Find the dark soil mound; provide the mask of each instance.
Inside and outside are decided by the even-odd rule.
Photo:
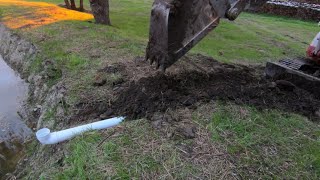
[[[187,107],[190,109],[196,108],[203,103],[219,100],[223,102],[232,102],[238,104],[253,106],[261,110],[266,109],[274,109],[301,114],[313,120],[319,119],[320,98],[320,93],[316,93],[318,87],[310,86],[304,86],[298,78],[293,76],[282,78],[285,80],[269,80],[264,77],[264,67],[260,66],[248,66],[236,64],[226,64],[204,56],[197,55],[188,60],[186,59],[178,62],[168,70],[166,74],[158,73],[151,69],[148,63],[138,58],[131,62],[109,66],[99,71],[99,73],[120,73],[124,80],[119,84],[115,84],[109,95],[105,100],[93,101],[92,98],[87,98],[76,105],[76,115],[72,118],[78,121],[97,118],[104,119],[114,116],[125,116],[129,119],[147,118],[152,119],[153,115]],[[292,83],[291,79],[298,80]],[[302,89],[298,87],[304,87],[307,89]]]
[[[149,118],[156,112],[165,112],[169,109],[175,109],[181,107],[196,107],[196,102],[208,102],[212,100],[232,101],[238,104],[244,104],[253,106],[259,109],[276,109],[298,113],[313,119],[316,117],[315,112],[320,108],[320,100],[307,91],[296,87],[290,83],[281,81],[275,82],[271,82],[263,78],[263,68],[259,67],[235,65],[227,65],[216,61],[212,61],[211,65],[215,65],[215,69],[207,73],[196,71],[187,71],[169,75],[159,74],[152,76],[142,78],[135,82],[130,82],[128,86],[119,92],[117,100],[111,104],[115,114],[127,116],[130,119],[134,119],[146,117]]]

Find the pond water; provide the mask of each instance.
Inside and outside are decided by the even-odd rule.
[[[18,112],[21,108],[23,103],[26,99],[27,95],[28,85],[21,79],[17,73],[8,66],[0,55],[0,179],[4,178],[7,173],[14,171],[16,165],[19,160],[23,155],[23,143],[26,138],[31,134],[31,130],[23,123],[20,116]]]

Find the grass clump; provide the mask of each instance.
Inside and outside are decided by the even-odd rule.
[[[43,120],[44,119],[46,121],[52,121],[55,117],[55,115],[57,111],[57,106],[54,107],[49,109],[45,112]]]
[[[231,105],[220,105],[218,109],[214,114],[211,122],[208,127],[212,133],[212,139],[226,144],[228,152],[236,158],[239,171],[241,176],[245,178],[298,178],[312,178],[317,179],[320,175],[320,133],[318,126],[302,117],[297,115],[284,113],[274,110],[265,110],[261,112],[254,108]]]
[[[101,140],[101,136],[97,133],[90,133],[77,138],[71,141],[71,142],[68,146],[69,154],[66,155],[63,161],[63,170],[53,175],[57,179],[84,179],[82,180],[89,179],[101,179],[104,175],[98,170],[99,160],[97,157],[97,151],[93,148],[95,144]]]

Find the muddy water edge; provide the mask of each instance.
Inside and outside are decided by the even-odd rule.
[[[34,82],[28,79],[30,75],[28,72],[28,68],[36,55],[37,49],[33,44],[25,40],[10,30],[0,23],[0,103],[0,179],[6,179],[14,176],[12,174],[22,161],[19,161],[25,157],[24,148],[24,143],[32,136],[32,132],[27,126],[34,127],[36,120],[30,122],[30,119],[35,119],[30,116],[30,112],[34,105],[29,104],[29,100],[33,100],[30,95],[33,90]]]
[[[26,83],[21,79],[17,72],[16,72],[8,66],[0,55],[0,179],[5,177],[7,173],[13,172],[18,161],[23,157],[24,153],[24,143],[28,138],[31,134],[31,130],[24,124],[21,116],[19,116],[19,111],[21,110],[25,100],[26,100],[28,87]]]
[[[52,129],[63,129],[68,115],[65,109],[66,100],[65,99],[66,89],[64,84],[62,81],[50,86],[47,84],[48,80],[48,68],[46,68],[46,60],[42,58],[41,68],[37,71],[30,71],[32,65],[40,51],[36,46],[0,23],[0,54],[3,57],[4,61],[28,83],[28,93],[26,98],[27,100],[22,109],[19,115],[25,124],[33,130],[36,130],[45,127]],[[24,157],[17,165],[14,172],[10,176],[14,179],[20,179],[31,173],[32,175],[32,170],[30,171],[29,167],[36,161],[34,157],[40,157],[45,160],[48,158],[45,153],[45,149],[36,141],[32,134],[30,142],[26,144],[28,153]],[[48,113],[52,114],[52,118],[47,118]],[[21,155],[16,154],[17,161]],[[36,162],[42,165],[43,162]],[[53,113],[52,109],[56,109]]]

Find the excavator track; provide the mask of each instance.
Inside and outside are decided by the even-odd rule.
[[[267,77],[273,79],[274,81],[279,80],[285,80],[290,82],[294,84],[298,87],[304,89],[313,93],[318,96],[320,96],[320,66],[311,61],[307,59],[286,59],[278,62],[269,62],[266,64],[265,73]]]

